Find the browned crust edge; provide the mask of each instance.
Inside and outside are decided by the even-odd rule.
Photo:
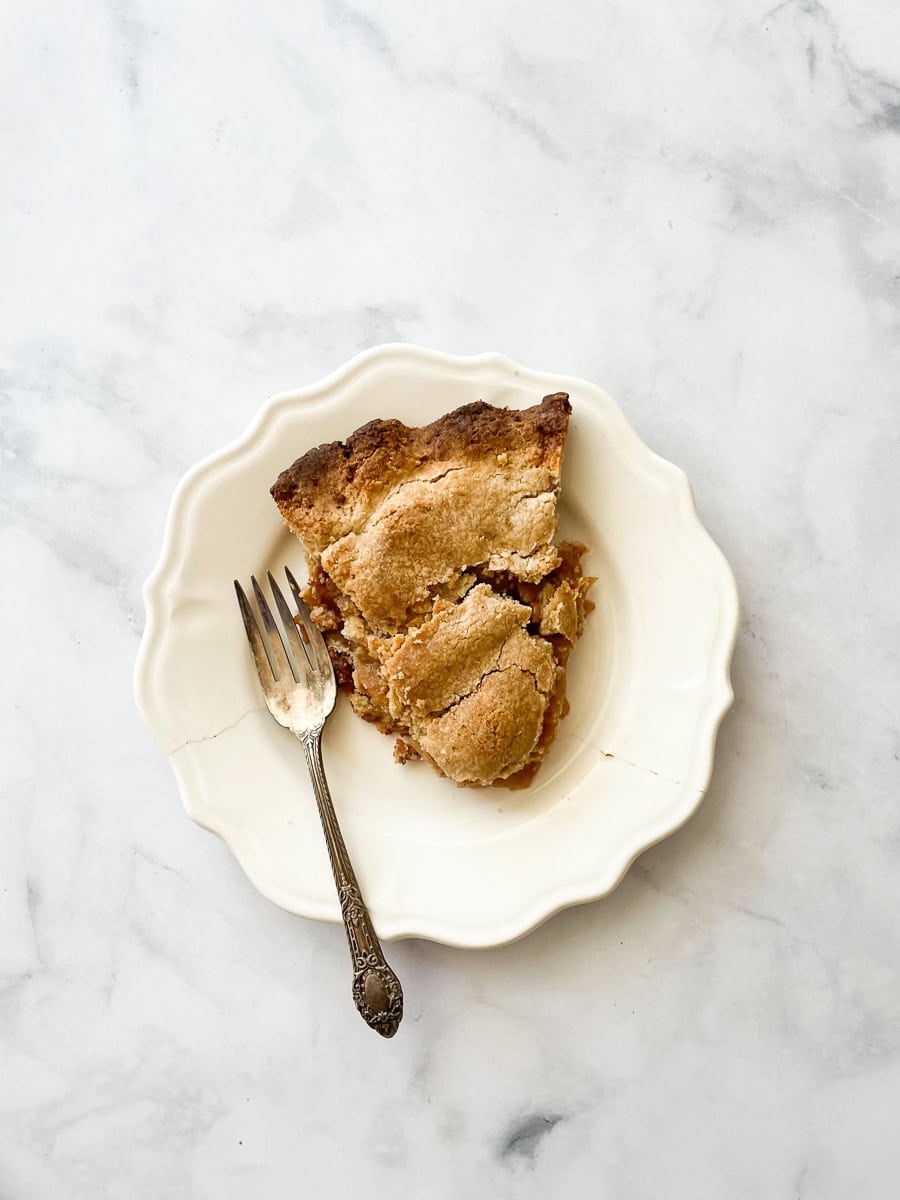
[[[345,442],[337,441],[312,448],[279,474],[270,491],[286,522],[317,552],[346,531],[339,520],[332,525],[323,515],[352,509],[364,496],[368,503],[377,503],[397,481],[428,462],[478,460],[505,452],[518,467],[549,465],[557,471],[564,447],[571,406],[567,392],[559,392],[544,397],[540,404],[521,410],[494,407],[482,401],[463,406],[422,427],[410,427],[397,420],[373,420],[352,433]]]

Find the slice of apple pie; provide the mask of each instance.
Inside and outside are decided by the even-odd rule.
[[[530,782],[566,710],[565,673],[567,656],[582,630],[590,579],[582,573],[583,544],[555,542],[560,469],[571,407],[566,393],[558,393],[523,411],[501,409],[482,402],[466,405],[421,428],[411,428],[395,420],[374,420],[346,439],[310,450],[279,476],[271,491],[286,523],[305,545],[309,577],[306,594],[313,618],[325,634],[340,682],[357,714],[398,738],[394,755],[400,763],[420,756],[457,784],[522,786]]]

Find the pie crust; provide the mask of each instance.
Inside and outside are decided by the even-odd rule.
[[[421,428],[409,427],[396,420],[371,421],[345,440],[313,448],[281,473],[271,490],[286,524],[304,543],[309,576],[306,594],[314,620],[324,632],[340,682],[357,714],[398,738],[395,756],[400,763],[422,757],[457,784],[523,786],[530,782],[565,712],[565,672],[567,656],[582,630],[591,579],[582,574],[580,543],[555,543],[561,465],[571,407],[566,393],[557,393],[526,410],[507,410],[480,402],[464,406]]]

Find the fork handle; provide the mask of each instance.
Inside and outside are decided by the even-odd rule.
[[[396,1032],[403,1015],[403,994],[399,980],[387,962],[360,890],[338,822],[325,775],[321,749],[321,727],[306,734],[298,735],[304,749],[337,889],[354,971],[352,990],[355,1004],[366,1023],[384,1037],[392,1037]]]

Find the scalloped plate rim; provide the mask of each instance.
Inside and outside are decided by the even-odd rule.
[[[329,394],[359,371],[380,360],[407,359],[435,367],[474,368],[491,365],[516,377],[523,374],[573,388],[602,402],[635,461],[664,481],[677,498],[681,525],[702,543],[705,554],[714,556],[719,577],[720,622],[713,656],[722,669],[708,675],[709,695],[699,722],[703,730],[696,740],[701,749],[686,778],[680,781],[679,803],[618,848],[592,875],[541,892],[513,918],[456,927],[422,912],[400,912],[379,916],[379,933],[385,940],[420,938],[460,948],[490,948],[519,939],[565,908],[600,899],[615,890],[638,855],[681,829],[699,807],[711,781],[718,730],[733,701],[730,667],[739,625],[740,610],[736,582],[726,558],[701,521],[690,482],[683,470],[655,453],[642,440],[612,398],[598,385],[568,374],[533,370],[495,351],[460,357],[408,343],[386,343],[363,351],[314,384],[275,393],[263,403],[243,434],[191,466],[176,486],[167,514],[161,552],[143,588],[146,619],[134,667],[134,692],[137,709],[171,764],[188,817],[201,827],[223,838],[256,889],[278,906],[307,919],[336,923],[335,915],[314,905],[301,906],[282,894],[253,859],[252,847],[228,821],[214,819],[209,808],[195,803],[195,794],[186,778],[188,762],[166,748],[158,728],[152,650],[166,606],[165,586],[190,526],[190,508],[202,483],[254,445],[284,406],[329,401]]]

